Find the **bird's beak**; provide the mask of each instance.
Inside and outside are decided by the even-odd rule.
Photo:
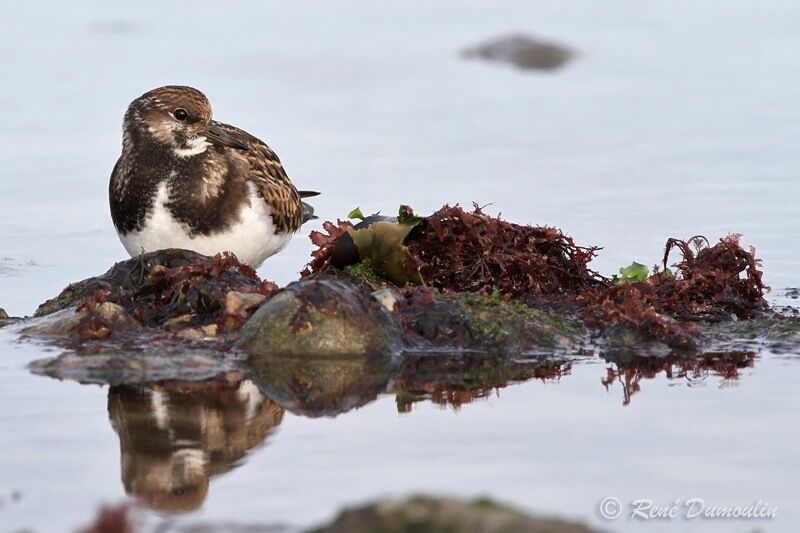
[[[206,138],[212,143],[220,146],[233,148],[247,151],[248,147],[245,143],[218,126],[212,122],[206,130]]]

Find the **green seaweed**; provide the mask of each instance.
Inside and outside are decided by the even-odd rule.
[[[345,267],[344,271],[356,282],[364,284],[372,290],[375,290],[386,287],[388,285],[387,281],[383,278],[373,269],[371,260],[367,258],[358,263]]]
[[[405,239],[414,228],[416,224],[407,224],[387,222],[383,221],[374,223],[363,229],[349,228],[347,231],[358,249],[362,262],[369,260],[373,269],[381,274],[390,281],[400,286],[410,282],[418,284],[424,284],[422,278],[418,271],[407,267],[410,263],[408,251],[404,243]]]

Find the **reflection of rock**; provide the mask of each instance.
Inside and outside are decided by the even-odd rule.
[[[198,381],[210,379],[236,370],[240,362],[237,356],[220,356],[220,352],[211,348],[190,350],[184,344],[160,339],[156,348],[126,345],[122,347],[106,346],[95,346],[88,350],[80,350],[76,353],[67,352],[52,358],[39,359],[30,363],[29,367],[33,373],[52,377],[60,380],[69,379],[84,383],[107,384],[113,385],[126,384],[141,384],[170,379],[191,380]]]
[[[466,49],[461,53],[465,57],[476,57],[493,61],[500,61],[510,63],[521,69],[554,70],[562,66],[575,54],[567,48],[557,44],[544,41],[524,35],[509,35],[489,41],[477,46]]]
[[[393,360],[385,355],[378,354],[355,357],[330,359],[305,356],[292,357],[280,356],[252,356],[249,362],[256,383],[263,392],[283,407],[295,413],[310,417],[334,416],[373,401],[380,393],[385,391],[388,382],[393,373]]]
[[[332,523],[312,530],[307,533],[337,533],[402,532],[495,533],[507,532],[524,533],[587,533],[594,531],[583,524],[556,519],[532,516],[508,506],[485,499],[469,501],[459,499],[424,496],[415,496],[404,500],[382,500],[359,507],[348,508],[341,512]]]
[[[283,410],[261,394],[250,380],[235,383],[212,383],[164,382],[151,386],[114,386],[109,390],[108,407],[110,420],[120,439],[122,481],[127,493],[141,499],[156,510],[177,512],[195,509],[203,503],[208,489],[209,477],[229,471],[247,451],[260,444],[282,420]]]
[[[397,351],[401,342],[402,332],[391,314],[377,300],[348,280],[321,279],[307,280],[291,284],[260,307],[241,330],[242,343],[249,353],[297,356],[311,355],[317,358],[363,356],[369,353],[385,353]]]
[[[469,500],[436,496],[419,495],[402,500],[383,499],[370,502],[359,507],[350,507],[342,510],[334,520],[318,527],[302,530],[306,533],[491,533],[589,533],[596,531],[580,523],[552,517],[545,517],[528,514],[501,503],[486,499]],[[167,528],[157,528],[158,531],[179,531],[185,533],[269,533],[301,530],[294,528],[272,524],[229,521],[224,523],[193,521],[188,523],[167,524]],[[107,533],[132,532],[141,530],[137,525],[141,516],[136,507],[123,504],[101,508],[92,524],[86,528],[81,529],[79,533]]]

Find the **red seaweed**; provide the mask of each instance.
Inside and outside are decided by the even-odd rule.
[[[301,272],[301,276],[305,277],[322,269],[327,263],[333,254],[336,241],[344,234],[346,234],[348,229],[353,227],[352,223],[345,221],[337,220],[336,224],[326,220],[323,224],[324,233],[315,230],[310,233],[309,237],[313,244],[318,248],[312,252],[312,260],[306,268]]]
[[[673,347],[690,349],[696,347],[699,329],[695,323],[700,320],[751,319],[768,310],[760,265],[753,248],[747,251],[740,246],[738,233],[725,237],[712,247],[704,237],[696,236],[687,240],[669,239],[665,248],[663,270],[656,268],[653,275],[643,281],[624,280],[615,284],[588,268],[599,248],[577,246],[571,238],[556,228],[517,225],[485,214],[476,203],[472,212],[446,205],[429,217],[417,218],[409,206],[401,206],[398,224],[417,225],[402,243],[405,272],[418,272],[425,286],[446,293],[474,292],[486,295],[498,292],[504,299],[521,298],[531,305],[574,305],[589,326],[602,329],[622,323]],[[337,241],[351,226],[348,222],[325,223],[326,235],[315,231],[310,238],[318,247],[305,274],[327,267]],[[430,292],[406,289],[406,297],[418,301],[423,294],[427,303],[433,296]],[[673,250],[682,253],[673,275],[666,266]],[[375,268],[381,264],[373,257],[370,264]]]
[[[763,285],[759,261],[755,256],[755,250],[745,251],[739,244],[740,236],[735,234],[723,238],[712,247],[704,237],[694,237],[688,240],[669,239],[665,247],[664,270],[656,272],[644,282],[623,283],[602,289],[592,289],[583,293],[577,300],[582,304],[585,322],[592,327],[606,328],[617,323],[624,323],[672,346],[690,348],[694,346],[698,330],[696,322],[700,320],[752,319],[763,313],[768,307],[764,294],[768,288]],[[676,271],[674,275],[667,270],[668,257],[673,249],[678,249],[682,255],[681,261],[674,265]]]
[[[423,236],[408,243],[409,254],[419,265],[419,270],[426,284],[445,291],[490,293],[496,290],[506,296],[543,295],[574,293],[599,285],[602,279],[598,274],[588,269],[588,264],[595,255],[598,248],[576,246],[572,238],[553,227],[534,227],[515,224],[487,215],[475,203],[473,212],[468,212],[457,206],[446,206],[425,219]]]

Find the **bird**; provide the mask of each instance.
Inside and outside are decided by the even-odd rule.
[[[302,224],[314,218],[314,208],[301,199],[320,194],[313,191],[298,191],[289,178],[279,158],[266,143],[241,129],[212,119],[212,109],[208,98],[199,90],[189,86],[169,85],[150,90],[132,101],[125,112],[123,123],[122,152],[113,169],[109,184],[109,198],[112,221],[123,246],[132,257],[148,252],[172,248],[188,249],[206,255],[228,252],[233,253],[241,263],[257,268],[269,257],[284,249]]]

